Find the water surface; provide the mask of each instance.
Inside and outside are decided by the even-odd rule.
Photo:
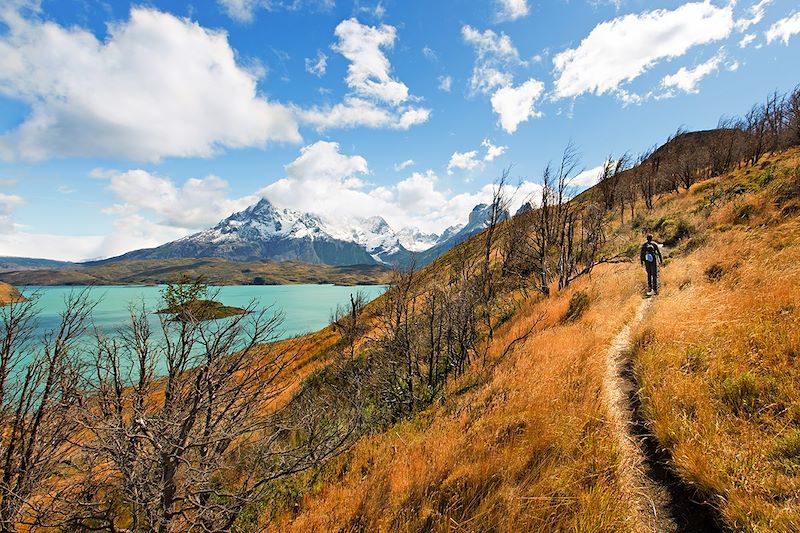
[[[351,294],[362,292],[370,301],[385,291],[385,286],[283,285],[263,286],[233,286],[211,287],[209,292],[215,295],[214,299],[228,306],[245,307],[254,299],[259,309],[271,306],[284,314],[284,320],[280,330],[282,338],[315,331],[328,325],[332,310],[339,304],[346,304]],[[133,304],[139,305],[143,302],[150,313],[164,307],[160,297],[163,286],[98,286],[90,288],[90,298],[97,303],[93,313],[94,326],[109,333],[130,323],[129,307]],[[36,287],[29,286],[19,288],[26,297],[36,296],[36,306],[40,311],[38,327],[41,333],[58,326],[59,315],[64,309],[64,300],[70,293],[82,290],[82,287]],[[151,314],[154,325],[158,323],[158,315]]]

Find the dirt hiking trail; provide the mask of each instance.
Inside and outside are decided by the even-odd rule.
[[[716,524],[714,510],[706,504],[698,502],[692,493],[677,477],[668,466],[668,454],[659,448],[658,444],[650,432],[640,412],[639,388],[633,372],[633,361],[631,355],[631,331],[642,321],[653,302],[653,298],[646,298],[639,307],[633,319],[627,323],[614,339],[608,351],[604,388],[604,397],[609,415],[609,422],[616,437],[622,454],[618,472],[628,498],[635,503],[634,532],[656,532],[699,533],[724,531]]]

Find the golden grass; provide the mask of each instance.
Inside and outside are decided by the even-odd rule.
[[[618,470],[620,459],[615,437],[610,433],[602,393],[606,347],[640,302],[635,270],[624,264],[597,269],[594,282],[577,283],[573,290],[590,288],[592,302],[582,318],[570,324],[562,323],[572,292],[567,291],[547,301],[529,302],[497,332],[489,360],[494,369],[488,375],[478,368],[452,383],[443,402],[381,434],[362,439],[347,456],[339,460],[335,473],[319,491],[304,498],[295,514],[286,515],[270,526],[277,531],[422,531],[540,531],[632,531],[631,501],[622,497]],[[505,346],[528,328],[543,312],[545,316],[536,335],[500,362],[496,358]],[[619,310],[610,317],[606,311],[609,307]],[[624,279],[624,283],[600,282]]]

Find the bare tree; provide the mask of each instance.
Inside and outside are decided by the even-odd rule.
[[[154,329],[144,306],[132,307],[130,327],[111,337],[98,333],[93,351],[93,375],[83,382],[87,406],[76,419],[82,429],[82,456],[75,473],[83,486],[73,494],[64,521],[76,529],[97,528],[118,530],[128,521],[127,531],[228,531],[244,507],[261,493],[270,480],[308,468],[338,451],[349,431],[336,423],[318,422],[330,419],[325,412],[286,418],[279,399],[290,384],[286,371],[299,350],[295,343],[279,343],[281,316],[251,303],[242,314],[220,321],[203,321],[182,313],[160,319],[160,327]]]
[[[66,466],[73,449],[70,440],[78,428],[71,417],[82,399],[78,387],[81,366],[78,351],[80,338],[85,333],[93,306],[86,291],[72,293],[66,297],[58,326],[37,339],[36,300],[16,302],[0,307],[0,425],[0,455],[2,474],[0,482],[0,532],[17,531],[17,524],[36,526],[48,524],[54,501],[61,487],[57,477]],[[43,492],[49,492],[51,497],[42,497]]]
[[[497,227],[502,221],[507,219],[510,200],[506,193],[506,188],[510,170],[505,168],[500,177],[494,184],[489,215],[483,235],[483,259],[481,267],[480,282],[484,324],[485,322],[490,342],[494,336],[493,314],[496,297],[496,284],[492,264],[492,252],[495,248]]]
[[[355,347],[357,339],[365,332],[366,326],[360,317],[367,300],[366,296],[362,291],[358,291],[354,294],[350,294],[349,305],[338,305],[332,314],[330,322],[334,330],[340,333],[341,338],[340,342],[348,351],[351,358],[355,356]]]
[[[800,145],[800,87],[798,85],[786,99],[786,118],[788,134],[787,144],[790,146]]]
[[[637,169],[637,174],[641,195],[645,202],[645,205],[648,210],[652,210],[654,206],[653,202],[657,189],[657,177],[660,171],[661,157],[656,154],[655,146],[639,155]]]
[[[767,124],[764,106],[758,104],[753,106],[749,112],[744,117],[743,127],[749,136],[748,149],[748,157],[751,165],[756,165],[767,149]]]

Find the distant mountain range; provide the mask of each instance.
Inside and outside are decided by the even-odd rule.
[[[351,218],[334,221],[317,215],[274,206],[265,198],[257,203],[228,217],[209,229],[154,248],[137,250],[92,264],[99,264],[127,260],[217,257],[235,261],[297,261],[338,266],[380,264],[405,266],[413,262],[418,267],[424,266],[464,240],[487,227],[492,207],[481,203],[472,210],[467,224],[452,226],[439,235],[424,233],[414,228],[406,228],[396,231],[380,216],[365,218]]]
[[[28,258],[4,256],[0,256],[0,272],[46,269],[55,269],[75,264],[70,262],[33,258]]]

